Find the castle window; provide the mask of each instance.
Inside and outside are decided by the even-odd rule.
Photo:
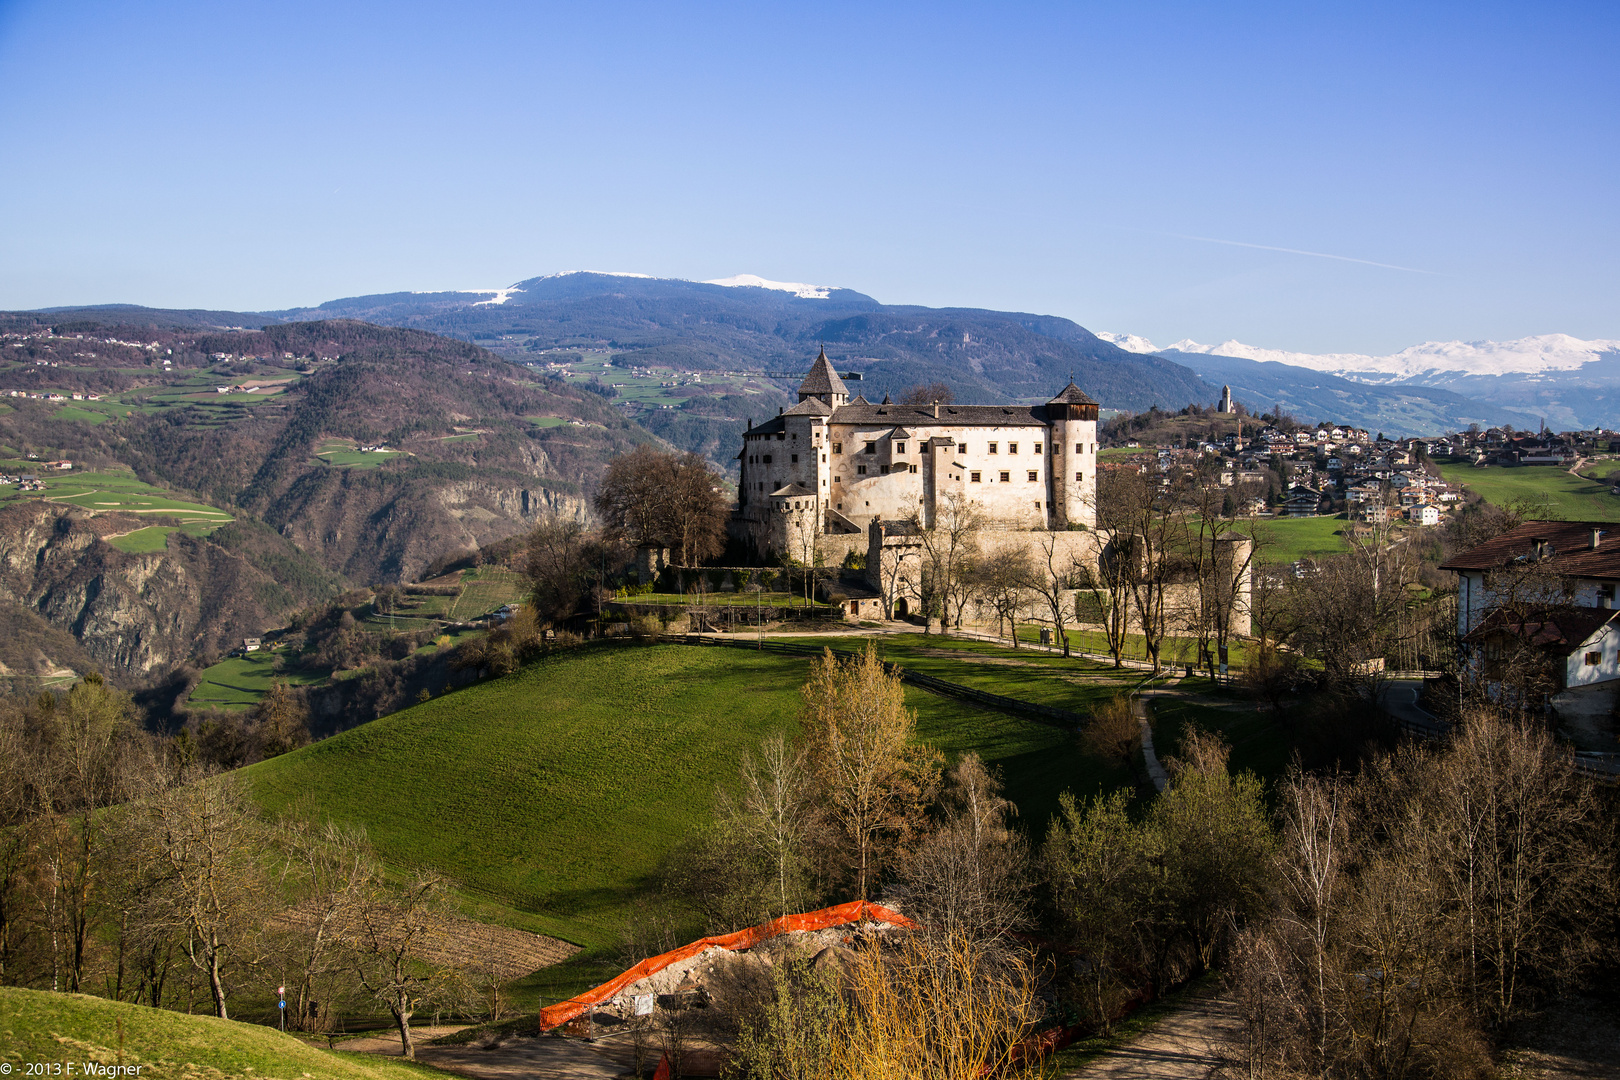
[[[841,455],[842,451],[841,443],[832,443],[832,453]]]
[[[918,472],[918,466],[913,463],[910,467],[910,472],[914,474]]]
[[[1032,470],[1027,473],[1028,482],[1038,482],[1038,471]]]
[[[864,453],[869,454],[876,454],[876,447],[875,442],[867,441],[864,445]]]
[[[867,467],[864,465],[859,465],[856,470],[858,474],[865,475],[867,471]]]
[[[1075,474],[1075,478],[1076,482],[1081,482],[1083,479],[1083,473],[1078,471]]]
[[[967,451],[967,447],[965,443],[957,444],[956,452],[959,454],[965,454]]]
[[[1085,454],[1085,444],[1079,442],[1076,446],[1075,454]]]
[[[763,462],[768,464],[772,462],[772,455],[763,455]]]
[[[842,479],[841,476],[836,476],[832,479],[834,483],[842,483]]]
[[[887,465],[881,465],[880,468],[880,475],[888,475],[890,471],[890,467]]]
[[[798,463],[798,455],[794,453],[791,457],[791,461],[794,463]]]
[[[1006,471],[999,472],[999,482],[1009,482],[1010,478],[1010,473]]]
[[[981,473],[977,471],[970,472],[970,482],[974,482],[976,483],[981,481]]]
[[[1009,454],[1018,454],[1018,444],[1012,441],[1009,445]]]
[[[1034,505],[1035,509],[1039,510],[1042,509],[1042,503],[1039,501],[1035,501]]]
[[[1601,652],[1587,652],[1585,655],[1585,662],[1587,666],[1597,666],[1601,664],[1602,658]]]
[[[903,442],[899,442],[895,444],[895,452],[903,455],[906,451],[906,444]]]
[[[1036,442],[1033,447],[1033,453],[1038,455],[1042,453],[1042,445],[1040,442]]]
[[[821,462],[826,464],[827,460],[827,455],[822,453],[821,458]]]
[[[786,437],[784,433],[777,433],[776,438],[777,441],[783,441]]]
[[[998,449],[998,445],[995,441],[988,444],[988,453],[993,454],[997,453]]]

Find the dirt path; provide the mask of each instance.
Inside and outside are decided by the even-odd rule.
[[[1104,1053],[1080,1069],[1063,1074],[1060,1080],[1203,1080],[1220,1061],[1217,1047],[1222,1042],[1236,1037],[1240,1030],[1240,1022],[1231,1001],[1212,995],[1189,1000],[1184,1007],[1164,1017],[1148,1032],[1127,1044]]]
[[[518,1037],[503,1039],[497,1046],[428,1046],[425,1029],[419,1029],[416,1045],[416,1059],[423,1064],[479,1080],[618,1080],[631,1070],[634,1050],[627,1044],[617,1044],[611,1039],[592,1044],[575,1039],[544,1037]],[[340,1049],[398,1057],[401,1051],[397,1035],[389,1039],[374,1036],[340,1043]],[[458,1029],[443,1028],[441,1034]]]

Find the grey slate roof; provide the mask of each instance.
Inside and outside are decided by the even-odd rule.
[[[1045,426],[1047,422],[1044,406],[941,406],[936,419],[932,406],[896,405],[861,405],[851,404],[836,408],[830,421],[837,424],[890,425],[909,424],[922,427],[961,426],[987,427],[1002,426]]]
[[[771,497],[808,497],[814,494],[811,490],[799,484],[795,483],[783,487],[770,493]]]
[[[834,412],[833,408],[818,398],[811,397],[799,403],[784,410],[781,415],[806,415],[829,416]]]
[[[847,396],[847,388],[826,356],[824,346],[797,390],[800,395],[815,395],[838,394]]]
[[[1047,404],[1086,404],[1095,405],[1099,404],[1078,387],[1072,380],[1057,396],[1050,400]]]

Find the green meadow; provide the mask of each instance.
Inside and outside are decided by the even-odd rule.
[[[230,709],[244,709],[254,706],[275,681],[295,685],[307,685],[326,681],[324,675],[295,672],[276,672],[275,666],[276,655],[270,650],[261,650],[239,656],[229,657],[203,670],[201,680],[193,690],[188,701],[197,706]]]
[[[712,818],[717,788],[734,786],[741,757],[768,735],[796,731],[799,694],[810,659],[737,649],[623,645],[590,647],[541,660],[510,676],[456,691],[243,771],[264,808],[275,812],[298,802],[340,820],[362,824],[391,866],[434,866],[456,879],[483,916],[602,950],[614,943],[633,902],[650,887],[661,860],[690,829]],[[1130,774],[1086,755],[1075,734],[1058,726],[981,710],[908,688],[921,739],[952,756],[972,749],[1001,770],[1031,832],[1041,833],[1065,787],[1083,794],[1130,781]]]
[[[1518,501],[1529,505],[1532,512],[1552,519],[1571,520],[1620,521],[1620,498],[1610,494],[1606,483],[1586,479],[1555,467],[1497,467],[1477,468],[1463,464],[1440,465],[1440,472],[1448,482],[1462,484],[1493,504],[1502,505]]]
[[[1282,517],[1270,519],[1251,519],[1239,523],[1239,531],[1249,532],[1262,542],[1259,560],[1271,564],[1292,563],[1302,559],[1338,554],[1350,549],[1342,531],[1350,524],[1343,516],[1326,517]]]

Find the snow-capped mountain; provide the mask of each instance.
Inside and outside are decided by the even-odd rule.
[[[1097,336],[1131,352],[1154,353],[1190,366],[1208,380],[1229,383],[1258,400],[1281,400],[1321,391],[1324,377],[1410,392],[1423,388],[1449,391],[1470,400],[1518,416],[1526,426],[1544,422],[1559,428],[1620,426],[1620,340],[1583,340],[1564,334],[1537,335],[1510,341],[1428,342],[1385,356],[1304,353],[1254,347],[1232,339],[1212,346],[1185,339],[1162,349],[1138,335],[1101,333]],[[1449,411],[1455,420],[1471,417],[1461,404]]]
[[[1557,371],[1570,371],[1620,354],[1620,340],[1581,340],[1565,334],[1538,335],[1505,342],[1487,341],[1426,342],[1386,356],[1355,354],[1312,354],[1254,347],[1232,339],[1212,346],[1185,339],[1162,349],[1138,335],[1102,333],[1098,336],[1130,351],[1144,353],[1170,352],[1227,356],[1266,362],[1274,362],[1336,374],[1362,382],[1425,381],[1447,376],[1534,375]]]

